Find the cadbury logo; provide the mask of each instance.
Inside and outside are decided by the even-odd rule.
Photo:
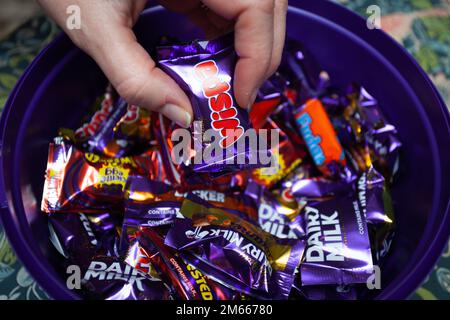
[[[244,131],[243,127],[240,125],[240,121],[237,117],[237,110],[235,106],[233,106],[233,99],[229,92],[230,88],[231,88],[230,83],[219,78],[219,70],[217,64],[212,59],[198,64],[194,67],[194,72],[196,77],[201,83],[202,90],[204,97],[208,99],[208,105],[211,112],[211,127],[221,135],[220,147],[226,148],[232,145],[243,135]]]

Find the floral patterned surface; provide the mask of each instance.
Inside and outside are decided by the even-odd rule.
[[[382,27],[410,51],[428,73],[440,91],[449,106],[450,96],[450,0],[334,0],[367,17],[367,7],[374,4],[380,5],[382,16],[381,23]],[[23,71],[33,58],[58,32],[58,28],[45,17],[39,16],[31,20],[14,32],[4,41],[0,43],[0,110],[2,109],[10,92]],[[7,299],[49,299],[47,295],[28,274],[9,245],[4,232],[0,225],[0,300]],[[411,299],[450,299],[450,246],[448,245],[440,260],[423,284],[411,297]]]

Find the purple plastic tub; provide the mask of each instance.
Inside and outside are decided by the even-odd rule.
[[[381,31],[367,29],[363,19],[338,5],[324,0],[290,1],[288,20],[288,35],[304,43],[330,75],[336,85],[345,85],[351,81],[359,82],[378,99],[386,116],[398,129],[404,144],[399,181],[394,185],[392,192],[398,224],[397,234],[390,253],[382,269],[382,290],[367,291],[366,299],[402,299],[409,296],[433,267],[449,237],[450,150],[449,115],[442,99],[421,68],[398,44]],[[57,255],[49,242],[46,217],[39,211],[49,141],[61,126],[75,127],[95,98],[105,88],[106,80],[94,62],[79,50],[64,36],[60,36],[41,53],[28,68],[14,89],[7,103],[0,122],[1,155],[0,162],[0,205],[2,222],[12,245],[29,272],[54,299],[75,299],[80,298],[66,288],[64,274],[60,274],[53,266]],[[136,27],[138,38],[145,47],[151,48],[161,35],[170,34],[186,41],[201,35],[185,18],[156,7],[145,11]]]

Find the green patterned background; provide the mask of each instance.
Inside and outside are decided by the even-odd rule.
[[[450,2],[446,0],[335,0],[367,17],[367,7],[374,4],[379,5],[382,11],[382,27],[409,50],[427,72],[440,91],[449,107],[450,99]],[[20,27],[0,43],[0,108],[3,108],[9,93],[24,70],[41,49],[47,45],[59,31],[55,25],[45,17],[39,16],[32,19]],[[47,295],[28,274],[9,245],[3,230],[0,225],[0,299],[48,299]],[[410,299],[450,299],[450,249],[448,244],[441,258],[421,287],[412,295]]]

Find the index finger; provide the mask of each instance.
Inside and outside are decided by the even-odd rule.
[[[245,1],[239,0],[204,0],[203,3],[218,14],[229,20],[235,20],[235,48],[239,58],[236,66],[234,84],[234,92],[238,105],[244,108],[249,108],[253,102],[256,96],[259,87],[265,79],[270,66],[274,39],[273,23],[274,19],[274,0],[249,0]]]

